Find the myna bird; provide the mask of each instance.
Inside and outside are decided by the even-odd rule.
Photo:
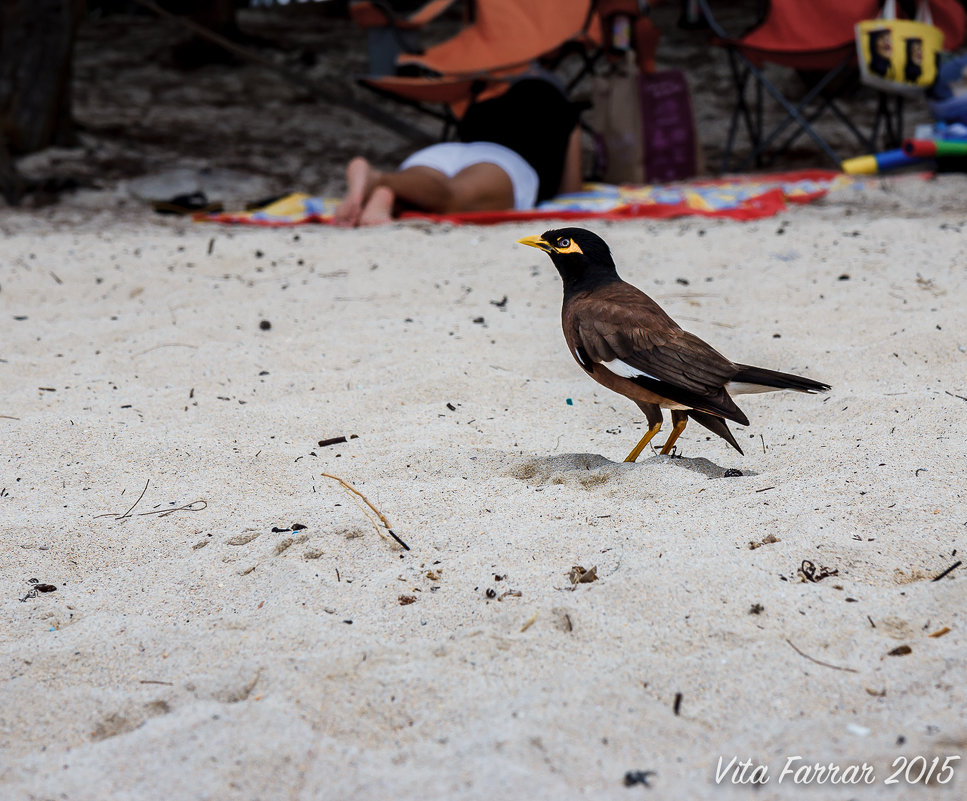
[[[561,276],[564,288],[562,323],[567,346],[579,365],[598,383],[633,400],[645,414],[650,428],[624,461],[633,462],[662,427],[662,409],[670,409],[674,429],[660,452],[668,455],[690,417],[743,453],[728,427],[726,419],[748,426],[748,417],[733,403],[732,395],[788,389],[809,393],[829,390],[831,386],[808,378],[732,362],[699,338],[681,328],[649,296],[619,278],[608,245],[597,235],[582,228],[563,228],[519,240],[523,244],[547,251]]]

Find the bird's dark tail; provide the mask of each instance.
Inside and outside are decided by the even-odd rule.
[[[830,385],[807,378],[795,375],[747,365],[737,365],[740,371],[730,380],[737,382],[777,389],[787,389],[810,393],[822,392],[831,389]]]
[[[687,411],[687,415],[712,432],[726,440],[732,446],[741,454],[744,454],[728,427],[726,421],[722,418],[692,409]]]

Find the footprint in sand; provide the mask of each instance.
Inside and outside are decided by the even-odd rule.
[[[592,454],[566,454],[554,456],[529,459],[508,470],[509,475],[532,486],[565,485],[577,488],[590,489],[607,484],[634,469],[634,465],[630,464],[612,462],[603,456]]]
[[[231,547],[221,560],[226,563],[241,562],[236,572],[240,575],[247,575],[256,569],[259,565],[292,552],[299,552],[304,560],[315,560],[333,551],[332,545],[315,539],[315,535],[323,532],[311,532],[307,529],[280,531],[268,533],[261,529],[248,528],[224,540],[224,544]],[[347,540],[365,536],[367,530],[361,525],[350,524],[336,529],[327,529],[325,533],[326,537],[341,537]],[[295,546],[304,544],[305,546],[300,553]]]
[[[237,571],[240,575],[246,575],[254,570],[265,561],[282,556],[294,546],[309,542],[310,534],[304,530],[293,532],[275,532],[270,534],[254,529],[247,529],[229,538],[224,542],[233,550],[222,557],[224,563],[242,562]],[[316,555],[308,558],[317,558],[322,555],[321,549],[314,549],[310,547],[305,550],[319,551]]]

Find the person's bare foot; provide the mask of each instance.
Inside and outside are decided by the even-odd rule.
[[[392,214],[395,198],[393,191],[385,186],[377,186],[372,191],[359,217],[359,225],[365,226],[385,224],[391,222],[393,218]]]
[[[354,227],[360,224],[361,216],[365,205],[376,181],[378,174],[371,166],[367,160],[361,157],[355,157],[348,164],[346,170],[347,192],[333,214],[333,224],[342,227]]]

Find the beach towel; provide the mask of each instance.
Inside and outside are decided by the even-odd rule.
[[[518,211],[514,210],[439,214],[406,213],[400,218],[469,224],[489,224],[546,219],[600,219],[669,218],[690,215],[748,220],[772,216],[787,208],[787,203],[807,203],[822,197],[832,190],[855,184],[860,180],[836,171],[804,170],[795,172],[764,175],[751,175],[670,185],[634,185],[586,184],[581,192],[559,196],[542,203],[534,210]],[[311,223],[331,223],[333,212],[340,199],[316,197],[301,193],[293,193],[255,210],[195,215],[200,221],[268,226],[287,226]]]

